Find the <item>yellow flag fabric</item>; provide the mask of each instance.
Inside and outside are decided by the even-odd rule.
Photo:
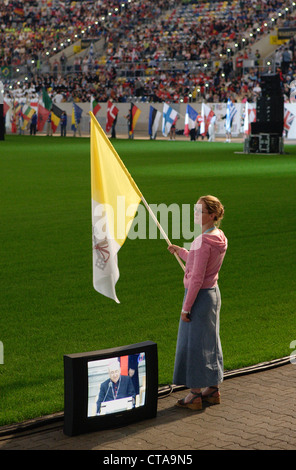
[[[115,285],[119,278],[119,272],[117,260],[117,253],[124,243],[140,202],[142,195],[122,161],[103,130],[94,115],[90,112],[91,120],[91,180],[92,214],[93,254],[93,283],[95,290],[119,303],[115,289]]]

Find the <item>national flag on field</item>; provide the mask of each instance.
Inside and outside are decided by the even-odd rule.
[[[164,136],[168,135],[173,124],[175,124],[177,120],[178,116],[178,114],[176,110],[175,110],[166,103],[164,103],[163,106],[162,128],[162,132]]]
[[[196,120],[198,115],[198,112],[193,109],[189,104],[187,104],[185,116],[185,122],[184,131],[184,135],[188,136],[190,132],[190,130],[195,128],[196,124]]]
[[[15,101],[13,104],[13,108],[11,118],[11,131],[12,133],[16,133],[17,131],[17,125],[19,122],[20,117],[22,117],[22,105]]]
[[[137,106],[132,103],[131,104],[129,119],[129,134],[132,135],[133,135],[136,124],[141,113],[141,111]]]
[[[17,103],[19,102],[14,102],[13,107],[13,113],[18,120],[20,116],[21,118],[22,116],[22,104]]]
[[[35,100],[30,101],[30,105],[34,110],[37,114],[38,106],[38,101],[37,99]]]
[[[34,109],[29,105],[24,105],[23,109],[22,110],[22,115],[23,119],[27,122],[29,122],[34,113]]]
[[[246,102],[245,107],[244,126],[244,134],[249,135],[251,132],[251,123],[256,121],[256,103],[252,103]]]
[[[106,128],[106,132],[110,132],[110,131],[119,111],[117,107],[109,100],[107,104],[107,109]]]
[[[201,114],[202,119],[201,121],[200,130],[200,134],[204,136],[207,135],[209,126],[214,115],[214,111],[207,105],[208,104],[202,103]]]
[[[22,131],[23,130],[25,130],[33,115],[35,111],[30,105],[24,105],[23,109],[22,107],[21,115],[23,119]]]
[[[140,192],[128,171],[98,122],[91,112],[91,186],[92,208],[92,230],[93,252],[93,285],[95,290],[119,303],[116,293],[115,286],[119,278],[119,271],[117,257],[118,252],[124,243],[142,197]]]
[[[11,131],[14,135],[17,131],[17,125],[21,116],[22,109],[22,105],[20,104],[16,101],[14,101],[12,107],[12,109],[10,115],[10,125]]]
[[[41,132],[42,131],[50,113],[50,111],[46,109],[46,108],[39,104],[38,103],[37,118],[37,131]]]
[[[48,110],[51,110],[52,105],[52,101],[47,92],[45,89],[43,89],[42,94],[42,99],[44,107]]]
[[[3,116],[5,117],[7,112],[9,111],[10,107],[4,99],[3,106]]]
[[[11,120],[11,131],[12,133],[16,133],[17,131],[17,117],[14,113],[14,115],[12,115]]]
[[[295,116],[293,113],[286,108],[285,107],[284,114],[284,130],[288,132],[293,123]]]
[[[16,101],[14,101],[13,105],[14,113],[18,115],[20,115],[22,110],[22,104],[21,104]]]
[[[149,134],[153,140],[154,139],[155,139],[159,124],[159,123],[161,116],[161,112],[154,108],[155,107],[150,106],[149,119]]]
[[[226,118],[225,124],[226,132],[230,133],[231,131],[233,119],[237,111],[234,104],[231,100],[232,99],[228,99],[227,103]]]
[[[76,131],[79,124],[81,120],[81,118],[83,111],[76,103],[73,103],[72,114],[71,129],[74,131]]]
[[[51,124],[53,133],[55,133],[56,130],[60,122],[61,117],[63,112],[59,107],[54,104],[52,104],[51,111]]]
[[[97,113],[101,108],[100,104],[92,97],[91,98],[91,109],[90,109],[92,113],[96,116]]]

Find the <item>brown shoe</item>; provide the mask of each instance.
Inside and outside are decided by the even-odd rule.
[[[184,408],[188,408],[194,410],[201,410],[202,408],[202,394],[201,392],[197,393],[191,391],[190,393],[194,395],[192,399],[190,400],[191,401],[185,402],[185,398],[177,400],[176,406]]]
[[[212,389],[212,392],[202,395],[202,401],[212,404],[220,404],[221,401],[219,388],[215,386],[211,386],[210,389]]]

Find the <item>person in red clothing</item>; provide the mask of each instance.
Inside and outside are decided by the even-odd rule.
[[[184,385],[190,389],[188,395],[177,402],[177,406],[198,410],[202,408],[202,400],[212,403],[220,403],[220,396],[219,385],[223,380],[223,357],[221,343],[219,335],[219,321],[221,298],[218,283],[218,277],[228,245],[227,239],[219,225],[224,215],[224,208],[221,202],[215,197],[210,195],[199,198],[195,210],[195,220],[202,228],[202,233],[192,243],[189,251],[176,245],[171,245],[167,248],[171,253],[175,253],[186,262],[186,267],[184,277],[185,294],[182,308],[177,340],[173,383],[177,385]]]

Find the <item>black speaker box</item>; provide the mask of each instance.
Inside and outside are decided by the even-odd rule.
[[[281,83],[279,74],[264,74],[266,75],[261,75],[260,79],[261,93],[264,95],[282,95]]]
[[[282,136],[283,132],[283,121],[279,122],[255,122],[251,123],[251,134],[254,135],[263,134],[267,134],[271,133],[272,134],[276,134],[280,136]]]
[[[279,153],[281,149],[280,146],[280,139],[279,135],[270,134],[270,153]]]
[[[278,122],[283,121],[284,106],[284,102],[283,97],[279,96],[270,96],[266,97],[262,96],[257,100],[256,109],[256,120],[259,122]]]

